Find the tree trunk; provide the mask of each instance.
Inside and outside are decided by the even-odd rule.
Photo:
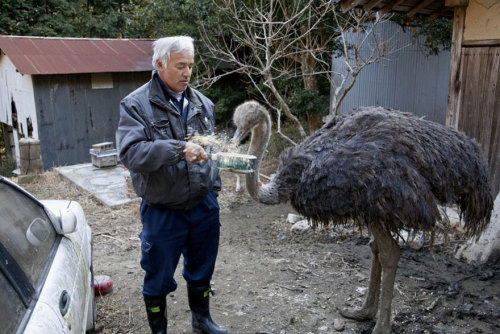
[[[301,136],[302,137],[306,137],[306,133],[298,118],[293,115],[290,110],[287,104],[283,98],[274,85],[273,81],[270,77],[270,75],[266,75],[267,83],[268,86],[275,97],[278,101],[280,106],[283,110],[285,114],[290,120],[296,124],[298,129]]]
[[[304,53],[301,57],[301,65],[302,73],[304,73],[303,77],[304,89],[307,90],[313,91],[318,95],[318,87],[317,76],[313,75],[316,63],[314,58],[308,53]],[[306,110],[307,119],[309,127],[309,131],[312,132],[320,128],[322,124],[321,117],[321,110]]]

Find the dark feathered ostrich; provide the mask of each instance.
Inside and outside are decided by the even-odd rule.
[[[300,144],[285,151],[280,157],[280,164],[275,176],[268,184],[262,185],[258,180],[259,165],[271,134],[271,121],[268,111],[255,101],[248,101],[236,108],[233,119],[237,129],[234,139],[240,141],[251,132],[251,140],[248,153],[257,156],[254,173],[246,175],[246,185],[250,195],[256,200],[266,204],[274,204],[289,201],[296,210],[317,224],[337,224],[352,219],[368,227],[373,237],[370,244],[373,257],[368,293],[364,305],[359,309],[345,309],[340,312],[343,316],[358,320],[374,319],[379,311],[373,333],[391,333],[391,306],[395,277],[401,250],[392,235],[404,229],[431,230],[441,217],[437,204],[457,204],[462,213],[468,236],[479,236],[489,222],[492,204],[486,169],[478,145],[463,134],[451,128],[417,118],[408,113],[380,108],[361,108],[334,118]]]

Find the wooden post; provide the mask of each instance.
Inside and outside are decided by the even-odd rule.
[[[448,96],[446,118],[446,125],[456,128],[458,128],[458,122],[460,114],[460,107],[461,103],[460,99],[461,95],[461,60],[462,48],[463,34],[465,22],[466,7],[454,7],[453,30],[451,52],[450,69],[449,92]]]

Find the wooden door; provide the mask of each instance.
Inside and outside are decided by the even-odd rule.
[[[460,78],[459,110],[458,129],[479,142],[489,167],[490,180],[494,197],[500,189],[500,46],[483,46],[481,47],[462,47]]]

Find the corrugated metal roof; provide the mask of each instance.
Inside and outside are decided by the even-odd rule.
[[[67,38],[31,37],[13,36],[0,36],[0,48],[9,58],[20,73],[37,75],[48,74],[88,73],[107,72],[132,72],[152,70],[152,40],[138,39],[101,39]]]

